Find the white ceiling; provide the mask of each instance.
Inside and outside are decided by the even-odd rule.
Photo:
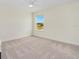
[[[26,10],[36,11],[47,8],[47,7],[52,6],[58,5],[62,4],[75,2],[79,2],[79,0],[36,0],[35,3],[34,7],[33,8],[29,8],[28,5],[29,5],[29,1],[32,1],[30,0],[0,0],[0,6],[6,6],[10,7],[8,6],[12,7],[12,6],[17,8],[28,9]]]

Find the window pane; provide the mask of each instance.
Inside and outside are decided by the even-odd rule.
[[[36,16],[36,23],[43,23],[44,21],[44,16]]]

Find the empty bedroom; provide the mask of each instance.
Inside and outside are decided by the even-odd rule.
[[[3,59],[79,59],[79,0],[0,0],[0,58]]]

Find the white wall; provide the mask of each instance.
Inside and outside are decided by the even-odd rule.
[[[32,27],[32,20],[31,13],[26,10],[22,9],[18,9],[15,7],[3,7],[1,8],[0,6],[0,40],[5,41],[6,41],[19,38],[24,37],[31,35]]]
[[[70,4],[67,4],[61,5],[46,9],[47,10],[44,10],[34,13],[34,16],[41,15],[43,15],[45,18],[45,29],[43,31],[39,31],[34,29],[33,34],[34,32],[33,36],[34,35],[47,38],[54,40],[60,41],[68,43],[75,44],[79,45],[79,3],[74,3]]]

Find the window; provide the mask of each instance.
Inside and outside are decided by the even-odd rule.
[[[36,16],[35,18],[36,28],[37,30],[41,30],[44,29],[44,19],[45,21],[44,16]]]

